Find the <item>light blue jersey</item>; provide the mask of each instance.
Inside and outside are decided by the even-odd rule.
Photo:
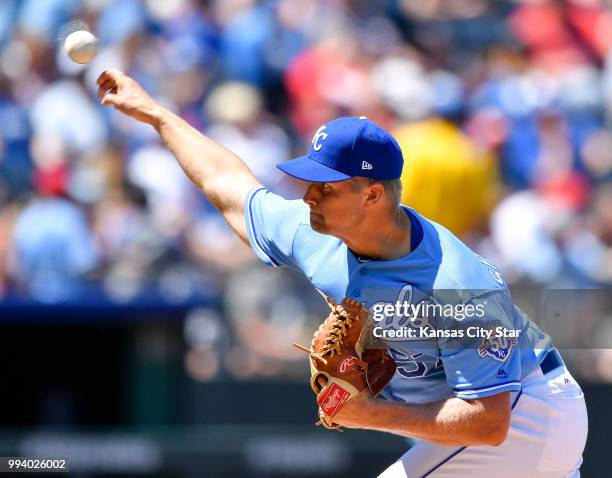
[[[309,219],[309,207],[301,200],[288,201],[261,187],[251,190],[246,199],[245,216],[249,241],[259,258],[268,265],[286,267],[302,272],[319,291],[339,302],[346,295],[362,302],[372,311],[383,311],[385,305],[397,308],[391,313],[373,315],[375,334],[388,347],[398,366],[396,374],[383,393],[390,400],[412,403],[425,403],[454,396],[466,399],[472,399],[521,389],[521,380],[534,370],[552,345],[548,336],[539,330],[513,302],[509,292],[496,268],[472,251],[448,230],[403,205],[405,212],[423,228],[422,240],[410,254],[396,260],[380,261],[362,261],[339,239],[313,231]],[[416,319],[427,306],[432,306],[433,315]]]

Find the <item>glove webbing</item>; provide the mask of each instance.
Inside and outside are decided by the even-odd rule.
[[[295,343],[292,346],[309,353],[313,358],[322,362],[327,366],[327,360],[323,357],[328,356],[332,357],[336,354],[340,354],[343,343],[343,339],[346,335],[353,323],[353,319],[345,309],[339,310],[337,306],[333,311],[333,313],[337,318],[327,336],[325,339],[325,344],[320,348],[322,349],[320,353],[314,353],[313,350],[315,341],[318,337],[319,331],[317,331],[309,349],[299,344]]]

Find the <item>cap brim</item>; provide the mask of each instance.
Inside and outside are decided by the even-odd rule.
[[[352,177],[335,170],[314,160],[307,156],[302,156],[284,163],[276,165],[280,170],[293,177],[302,180],[312,182],[336,182],[346,180]]]

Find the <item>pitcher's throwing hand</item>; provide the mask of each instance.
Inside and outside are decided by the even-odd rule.
[[[97,82],[99,86],[98,93],[102,105],[109,105],[113,106],[118,110],[138,120],[155,126],[159,120],[161,111],[159,106],[142,88],[136,81],[126,75],[122,71],[115,69],[110,69],[105,71],[98,77]]]

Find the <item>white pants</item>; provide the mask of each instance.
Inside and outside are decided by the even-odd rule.
[[[514,405],[509,432],[503,444],[497,447],[489,446],[449,447],[420,441],[383,473],[378,478],[506,478],[578,478],[588,427],[584,396],[579,386],[564,366],[560,367],[544,376],[539,367],[524,380],[522,392],[511,392],[511,401]]]

